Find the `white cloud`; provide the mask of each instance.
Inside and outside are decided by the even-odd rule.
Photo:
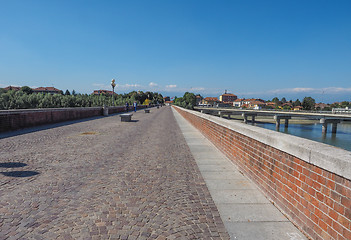
[[[157,83],[151,82],[149,84],[150,87],[157,87],[159,85]]]
[[[280,93],[278,94],[285,93],[310,93],[321,94],[342,93],[347,93],[351,92],[351,88],[333,87],[328,87],[326,88],[295,88],[277,89],[269,91],[267,92],[272,93]]]
[[[123,85],[118,85],[121,87],[130,88],[141,87],[141,85],[137,84],[125,84]]]
[[[190,91],[203,91],[206,89],[202,87],[194,87],[196,88],[191,88]]]
[[[166,88],[176,88],[178,86],[176,85],[166,85]]]
[[[118,89],[127,90],[140,90],[134,88],[139,88],[142,86],[138,84],[117,84],[115,88],[115,90],[120,90]],[[110,85],[98,83],[93,83],[92,85],[97,88],[105,90],[112,90],[112,86]]]

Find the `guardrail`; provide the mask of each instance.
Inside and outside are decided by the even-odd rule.
[[[125,111],[125,106],[115,106],[113,107],[109,107],[103,111],[104,107],[89,107],[67,108],[54,108],[32,109],[0,110],[0,132],[3,132],[15,130],[23,128],[36,126],[40,125],[60,122],[79,119],[116,113],[123,112]],[[138,109],[146,108],[146,105],[138,105]]]
[[[194,126],[198,129],[220,150],[234,163],[239,167],[242,172],[256,183],[266,195],[289,219],[312,239],[351,239],[351,152],[321,143],[249,125],[186,109],[175,107],[176,110]]]

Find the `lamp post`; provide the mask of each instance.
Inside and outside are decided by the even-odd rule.
[[[114,89],[116,85],[115,83],[115,79],[112,79],[111,83],[112,89],[113,87],[112,101],[113,107],[114,105]]]

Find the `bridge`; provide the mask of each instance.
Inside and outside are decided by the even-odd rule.
[[[328,124],[332,124],[332,133],[337,133],[337,124],[343,121],[351,121],[351,114],[345,111],[341,112],[311,112],[289,111],[263,110],[240,109],[226,108],[197,107],[194,109],[204,113],[216,115],[222,117],[226,116],[229,118],[233,115],[242,115],[246,124],[248,121],[248,117],[251,117],[251,122],[254,123],[257,116],[272,116],[275,121],[277,130],[280,126],[280,120],[285,120],[285,128],[288,128],[288,122],[292,117],[297,118],[310,119],[319,120],[322,125],[322,133],[326,135]]]
[[[0,134],[0,239],[307,239],[351,239],[351,204],[351,156],[349,152],[306,140],[295,142],[298,138],[247,125],[200,113],[175,107],[150,108],[150,114],[140,110],[133,114],[132,122],[121,122],[118,113],[27,128]]]

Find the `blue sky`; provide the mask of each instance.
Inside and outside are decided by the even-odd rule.
[[[312,96],[318,101],[329,102],[345,100],[351,101],[351,1],[299,0],[260,1],[256,0],[231,1],[179,0],[106,1],[90,0],[64,0],[36,1],[0,0],[0,87],[11,85],[20,86],[27,85],[32,87],[53,86],[63,90],[67,89],[82,93],[89,93],[98,89],[111,89],[110,80],[115,77],[117,83],[116,92],[122,93],[134,90],[155,91],[171,96],[181,96],[186,91],[202,94],[204,96],[219,96],[226,89],[239,97],[271,99],[276,96],[294,100],[306,96]]]

